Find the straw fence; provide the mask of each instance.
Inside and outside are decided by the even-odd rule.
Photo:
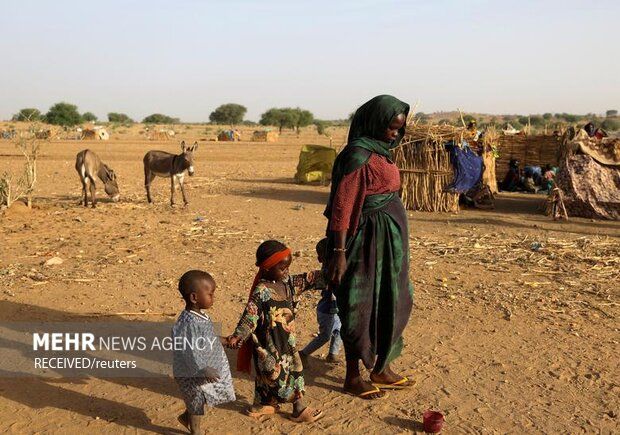
[[[561,140],[557,136],[541,135],[514,135],[512,136],[501,136],[499,140],[499,157],[497,160],[496,170],[498,179],[502,180],[508,172],[510,159],[517,159],[520,163],[521,168],[527,165],[531,165],[544,167],[547,163],[554,166],[558,166],[558,153]]]

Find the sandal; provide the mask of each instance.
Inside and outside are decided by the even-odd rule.
[[[291,415],[290,418],[293,421],[297,423],[311,423],[316,421],[323,416],[323,411],[319,409],[312,408],[308,406],[296,417]]]
[[[348,394],[361,399],[368,400],[378,400],[386,398],[389,394],[375,386],[376,387],[372,390],[365,391],[358,394],[343,390]]]
[[[399,380],[395,382],[387,384],[383,383],[377,383],[373,382],[372,384],[376,387],[382,389],[396,389],[394,390],[403,389],[409,387],[415,384],[413,383],[415,382],[411,381],[408,377],[404,377]]]
[[[246,414],[251,417],[255,418],[259,418],[266,415],[273,415],[277,413],[280,409],[279,405],[261,405],[260,407],[256,407],[252,406],[246,410]]]

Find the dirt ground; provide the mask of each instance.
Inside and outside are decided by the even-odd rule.
[[[405,335],[406,348],[394,368],[416,380],[414,388],[393,392],[384,401],[368,402],[340,393],[345,367],[324,365],[320,353],[311,359],[306,378],[308,402],[325,410],[325,417],[316,423],[300,427],[281,415],[258,422],[240,413],[253,396],[253,381],[235,373],[236,403],[207,411],[205,426],[211,433],[401,433],[421,431],[422,413],[429,408],[441,410],[446,418],[444,433],[617,433],[620,429],[619,315],[620,223],[577,219],[555,223],[536,210],[544,196],[501,194],[494,212],[464,210],[457,214],[410,213],[412,279],[415,286],[415,305]],[[196,176],[186,178],[191,205],[186,208],[168,206],[169,181],[157,178],[153,186],[155,205],[147,206],[143,187],[142,156],[148,149],[178,150],[178,141],[158,142],[126,139],[103,142],[60,141],[45,145],[39,165],[39,191],[32,212],[18,204],[0,216],[0,321],[109,320],[119,318],[171,322],[183,307],[175,285],[180,274],[193,267],[210,271],[219,283],[216,303],[210,314],[229,333],[234,328],[255,271],[254,252],[260,241],[270,238],[282,239],[295,251],[292,272],[317,268],[313,247],[324,231],[323,210],[329,187],[296,185],[292,182],[301,143],[326,143],[328,139],[305,132],[299,139],[290,133],[274,144],[201,142],[196,155]],[[176,417],[184,409],[173,380],[159,378],[101,379],[0,378],[0,433],[180,433]],[[94,209],[78,206],[81,187],[73,166],[76,152],[87,147],[97,152],[119,175],[122,200],[112,204],[100,188],[100,204]],[[308,342],[317,329],[314,307],[319,295],[305,295],[297,321],[300,343]],[[0,141],[0,170],[19,168],[20,154],[9,141]],[[41,263],[56,255],[65,262],[45,268]],[[345,132],[338,132],[334,141],[341,143]],[[114,315],[122,312],[143,313],[131,316]]]

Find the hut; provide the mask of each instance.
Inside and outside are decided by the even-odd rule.
[[[279,137],[278,132],[271,130],[257,130],[253,132],[252,139],[253,142],[277,142]]]
[[[315,182],[320,182],[324,184],[330,180],[333,166],[336,156],[336,150],[330,147],[318,145],[304,145],[301,150],[296,173],[294,178],[296,182],[301,184]]]
[[[560,149],[560,164],[556,184],[562,193],[563,200],[568,216],[605,219],[620,220],[620,138],[608,138],[598,139],[590,136],[583,130],[576,131],[570,128],[563,137]]]
[[[478,161],[478,171],[473,180],[477,190],[485,193],[491,203],[497,188],[497,184],[489,180],[494,179],[495,162],[496,134],[485,135],[481,141],[473,142],[470,131],[463,127],[455,127],[448,125],[433,125],[410,122],[407,126],[405,135],[399,146],[393,152],[394,160],[401,172],[401,197],[406,208],[412,210],[435,212],[457,212],[459,208],[459,197],[461,192],[454,186],[463,174],[453,156],[456,152],[468,154],[469,158]],[[480,206],[477,202],[481,195],[475,195],[474,206]],[[479,154],[472,148],[481,148]]]
[[[175,134],[174,130],[164,129],[160,129],[158,130],[154,130],[150,132],[149,132],[148,136],[149,140],[155,141],[157,140],[161,140],[163,141],[172,139],[175,135]]]
[[[547,164],[554,166],[558,166],[558,152],[560,145],[560,140],[557,136],[547,135],[526,135],[522,134],[514,135],[508,135],[502,134],[499,138],[498,150],[499,156],[496,161],[496,173],[498,179],[503,180],[508,172],[510,161],[514,159],[519,160],[521,169],[525,166],[538,166],[543,167]]]
[[[84,128],[81,132],[81,140],[109,140],[109,135],[106,129],[100,126],[94,126],[92,127]]]
[[[224,130],[218,133],[217,140],[220,141],[239,141],[241,140],[241,136],[238,130]]]

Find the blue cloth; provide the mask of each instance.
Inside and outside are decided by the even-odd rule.
[[[321,298],[317,305],[317,311],[327,314],[337,314],[338,312],[337,303],[336,299],[331,290],[326,289],[321,291]]]
[[[341,322],[338,315],[336,314],[323,313],[317,309],[317,321],[319,325],[319,334],[300,352],[306,355],[310,355],[328,342],[330,341],[329,354],[334,355],[338,354],[342,345],[342,341],[340,336]]]
[[[464,141],[463,148],[455,145],[451,140],[445,147],[450,151],[452,165],[454,166],[455,176],[453,181],[447,188],[448,191],[456,193],[462,193],[466,192],[478,184],[482,177],[483,169],[483,159],[470,149],[468,144]]]

